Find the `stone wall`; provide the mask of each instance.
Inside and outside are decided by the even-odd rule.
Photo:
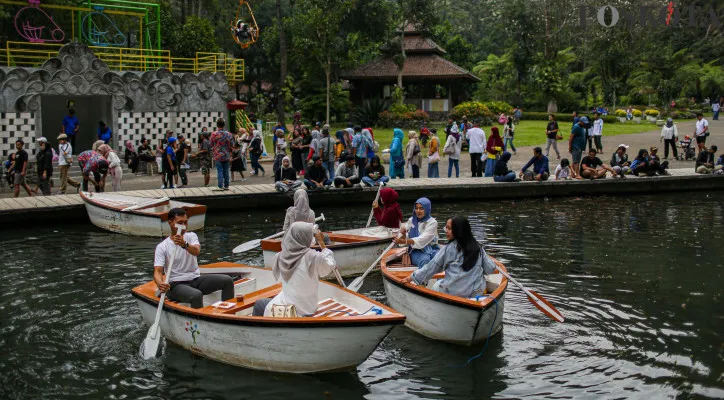
[[[21,138],[25,143],[26,149],[30,155],[34,155],[35,151],[36,127],[34,113],[28,112],[0,112],[0,154],[2,161],[6,160],[10,153],[15,152],[15,141]]]
[[[199,133],[203,127],[207,127],[210,133],[215,129],[217,119],[225,116],[225,112],[179,112],[175,113],[161,112],[120,112],[117,117],[118,148],[122,150],[125,142],[130,139],[135,146],[139,146],[141,137],[149,139],[154,146],[159,140],[164,138],[165,131],[170,129],[177,135],[181,135],[190,140],[192,147],[196,149]]]

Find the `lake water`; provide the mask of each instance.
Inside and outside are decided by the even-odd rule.
[[[562,325],[551,321],[533,307],[516,287],[508,286],[503,331],[491,339],[482,357],[466,363],[484,347],[467,348],[431,341],[399,325],[357,370],[341,373],[297,376],[253,371],[209,361],[168,343],[161,358],[148,362],[138,359],[138,349],[147,331],[129,289],[151,279],[155,240],[110,234],[88,224],[3,227],[0,231],[2,283],[0,287],[0,399],[149,398],[180,399],[371,399],[444,398],[448,399],[521,398],[724,398],[724,308],[722,304],[723,216],[722,192],[652,196],[433,204],[433,214],[440,220],[456,214],[469,215],[479,237],[485,235],[487,250],[506,264],[513,276],[551,301],[568,318]],[[235,258],[230,251],[241,242],[269,234],[283,224],[281,212],[212,214],[200,235],[203,250],[198,262],[233,261],[261,264],[260,251]],[[355,228],[366,223],[368,208],[317,209],[326,215],[325,229]],[[386,301],[380,274],[368,277],[361,292],[382,302]]]

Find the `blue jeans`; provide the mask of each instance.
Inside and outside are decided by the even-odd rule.
[[[437,163],[429,164],[428,165],[428,178],[439,178],[439,160]]]
[[[304,179],[304,184],[307,188],[311,190],[315,190],[320,189],[316,184],[316,183],[308,179]],[[330,179],[326,179],[323,183],[323,188],[332,184],[332,182]]]
[[[510,138],[506,138],[504,142],[503,151],[508,151],[506,150],[508,146],[508,144],[513,151],[514,152],[516,152],[516,149],[513,143],[514,139],[514,137],[508,137]]]
[[[713,120],[717,120],[719,119],[719,115],[720,111],[717,111],[713,113]]]
[[[494,171],[496,160],[494,159],[488,158],[486,162],[484,176],[487,177],[492,177],[494,173]]]
[[[323,162],[323,167],[327,170],[328,174],[330,180],[334,180],[335,171],[335,167],[334,166],[335,162],[333,161],[326,161],[328,162]]]
[[[218,186],[220,188],[229,188],[229,161],[216,161],[217,176]]]
[[[369,186],[378,186],[382,183],[386,183],[391,179],[387,176],[383,176],[375,180],[367,176],[362,177],[362,182],[363,182]]]
[[[409,252],[410,258],[412,264],[418,267],[418,269],[422,268],[433,259],[439,249],[439,247],[426,246],[424,249],[414,249]]]
[[[452,175],[452,171],[453,167],[454,166],[456,174],[456,178],[459,177],[459,160],[457,159],[449,159],[448,170],[448,177],[449,179]]]
[[[507,175],[502,175],[494,176],[494,181],[497,182],[514,182],[516,178],[516,176],[515,172],[511,171],[506,174]]]

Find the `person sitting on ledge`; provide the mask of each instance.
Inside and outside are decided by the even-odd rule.
[[[365,176],[362,177],[362,181],[368,186],[378,186],[388,182],[390,178],[386,176],[386,172],[384,166],[382,166],[379,156],[375,155],[371,159],[365,170]]]
[[[724,174],[724,154],[722,155],[720,155],[716,162],[714,170],[715,170],[714,173],[719,174]]]
[[[333,182],[328,177],[326,169],[323,167],[321,158],[316,155],[312,157],[312,165],[306,169],[304,182],[305,186],[310,190],[326,189]]]
[[[712,145],[710,148],[704,151],[701,151],[697,157],[695,171],[700,174],[710,174],[714,172],[717,168],[722,169],[719,167],[714,164],[715,156],[717,149],[717,145]]]
[[[508,169],[508,165],[507,164],[511,157],[511,153],[507,152],[503,152],[499,159],[496,161],[494,171],[494,182],[515,182],[516,178],[515,172]]]
[[[546,181],[550,175],[549,168],[549,159],[543,155],[541,147],[535,147],[533,150],[534,155],[522,169],[518,175],[526,181]],[[531,171],[527,171],[531,164],[533,167]]]
[[[660,175],[668,175],[667,169],[669,168],[669,164],[668,160],[661,162],[660,158],[657,154],[658,149],[654,146],[651,146],[649,152],[650,150],[650,159],[649,164],[651,168],[655,172]]]
[[[616,171],[606,165],[598,158],[596,149],[590,149],[588,155],[581,160],[581,177],[588,179],[601,179],[606,177],[606,173],[610,172],[614,178],[617,176]]]
[[[275,181],[275,189],[280,192],[284,193],[288,192],[293,191],[300,187],[302,183],[301,181],[297,179],[296,172],[294,168],[292,167],[290,158],[287,156],[285,156],[282,161],[281,168],[277,171]]]
[[[656,173],[651,170],[649,162],[649,152],[645,149],[640,149],[638,155],[631,164],[630,169],[633,174],[637,176],[640,174],[651,176]]]
[[[334,186],[338,188],[351,188],[355,185],[360,183],[360,179],[358,175],[358,168],[355,167],[355,158],[351,155],[347,155],[339,164],[335,172]]]
[[[180,208],[173,208],[168,213],[168,221],[172,234],[157,245],[155,252],[154,271],[154,281],[162,293],[166,293],[170,300],[190,304],[192,308],[203,308],[203,296],[221,289],[221,300],[226,301],[235,297],[233,280],[230,276],[222,274],[200,274],[197,257],[200,253],[200,243],[195,233],[185,231],[188,224],[188,217],[185,210]],[[174,260],[168,283],[165,283],[165,271],[169,268],[170,260]],[[176,234],[177,225],[183,226],[180,233]]]
[[[611,168],[621,177],[625,177],[623,176],[630,171],[630,163],[628,160],[628,155],[626,154],[626,150],[629,146],[624,144],[620,144],[616,151],[612,155],[610,163]]]

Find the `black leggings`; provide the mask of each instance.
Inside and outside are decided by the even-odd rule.
[[[664,139],[664,154],[665,158],[668,158],[669,152],[669,146],[670,146],[673,152],[673,154],[674,158],[678,158],[678,152],[676,146],[676,140],[672,138],[673,139]]]
[[[171,300],[183,303],[190,303],[192,308],[203,308],[203,295],[209,294],[218,290],[222,290],[221,299],[223,301],[234,298],[234,284],[233,280],[230,276],[222,274],[203,274],[196,278],[190,281],[178,282],[172,282],[170,291],[168,292],[168,296]]]
[[[475,177],[482,177],[483,164],[481,160],[482,153],[468,153],[470,154],[471,164],[471,168],[472,176]]]
[[[170,166],[166,165],[163,166],[163,170],[165,177],[165,184],[166,188],[173,188],[174,186],[174,181],[175,171],[172,171]]]

